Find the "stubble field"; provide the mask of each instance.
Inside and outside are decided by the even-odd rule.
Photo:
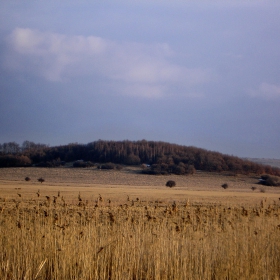
[[[280,193],[278,188],[267,187],[261,191],[261,187],[255,184],[259,178],[252,176],[232,176],[199,172],[192,176],[153,176],[140,174],[140,169],[135,167],[126,167],[121,171],[89,169],[59,168],[48,169],[40,168],[18,168],[0,169],[0,225],[1,247],[0,258],[1,266],[0,279],[280,279],[280,220]],[[164,186],[167,180],[176,180],[176,187],[171,189]],[[227,183],[229,188],[225,190],[221,188],[222,183]],[[42,184],[36,180],[41,177],[46,180]],[[26,176],[31,177],[30,181],[23,180]],[[252,186],[258,187],[254,192]]]

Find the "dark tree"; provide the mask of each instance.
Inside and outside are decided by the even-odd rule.
[[[194,174],[195,170],[200,170],[212,172],[231,172],[234,174],[267,174],[276,176],[280,176],[280,168],[266,166],[248,161],[240,158],[219,153],[191,146],[185,146],[157,141],[148,141],[144,140],[138,141],[109,141],[100,140],[86,144],[72,143],[62,146],[49,147],[46,145],[29,141],[24,141],[21,147],[16,143],[12,142],[0,144],[0,167],[12,167],[37,165],[43,163],[50,167],[58,166],[60,162],[73,162],[82,159],[86,162],[93,162],[103,164],[110,162],[116,164],[138,165],[145,163],[152,167],[147,170],[143,170],[143,173],[152,174],[166,175],[170,173],[184,175]],[[268,180],[268,184],[276,184]]]
[[[5,154],[7,155],[0,155],[0,167],[24,167],[31,166],[31,161],[27,156],[21,155],[9,154]]]

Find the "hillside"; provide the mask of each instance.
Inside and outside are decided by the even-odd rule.
[[[280,176],[280,169],[266,165],[262,165],[254,162],[236,157],[191,146],[185,146],[163,142],[148,141],[144,140],[138,141],[108,141],[100,140],[86,144],[72,143],[64,146],[48,147],[45,145],[25,141],[23,146],[21,147],[15,143],[5,143],[2,145],[2,151],[0,155],[0,167],[34,166],[49,167],[54,167],[62,165],[68,162],[76,162],[74,167],[84,167],[98,165],[102,168],[121,168],[121,165],[138,165],[142,164],[144,174],[165,175],[169,174],[184,175],[193,174],[198,170],[202,170],[210,172],[229,172],[233,174],[261,174],[265,173]]]

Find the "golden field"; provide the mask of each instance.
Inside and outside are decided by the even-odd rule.
[[[16,168],[0,169],[0,234],[1,238],[0,263],[0,279],[280,279],[280,193],[278,188],[267,187],[261,192],[255,176],[232,176],[199,172],[192,176],[155,176],[139,174],[140,170],[135,167],[127,167],[120,171],[89,169],[59,168],[48,169],[42,168]],[[164,186],[167,180],[176,180],[176,187],[171,189]],[[225,190],[221,188],[222,183],[227,183],[230,187]],[[41,177],[46,180],[42,184],[36,180]],[[27,182],[23,179],[27,176],[32,180]],[[252,186],[258,187],[255,191],[250,190]]]

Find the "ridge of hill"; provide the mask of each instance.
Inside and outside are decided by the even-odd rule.
[[[230,172],[233,174],[248,174],[252,173],[257,174],[268,174],[280,176],[280,168],[270,166],[261,164],[245,159],[191,146],[186,146],[158,141],[146,141],[148,140],[132,141],[127,140],[121,141],[109,141],[99,140],[85,144],[71,143],[67,145],[50,147],[40,144],[36,145],[26,145],[20,149],[13,153],[0,152],[0,167],[6,167],[29,166],[33,165],[45,167],[52,167],[59,166],[67,162],[80,161],[75,167],[84,167],[88,165],[110,163],[106,168],[115,168],[115,165],[143,165],[143,173],[150,174],[172,174],[185,175],[192,174],[197,170],[202,170],[210,172]],[[81,162],[87,164],[80,164]]]

